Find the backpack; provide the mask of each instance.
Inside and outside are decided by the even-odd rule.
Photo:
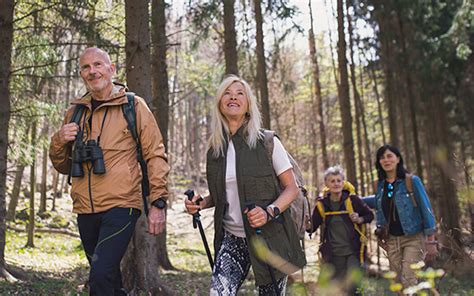
[[[308,192],[305,187],[301,171],[295,159],[287,152],[286,152],[291,164],[292,165],[296,183],[299,189],[297,197],[290,205],[290,213],[296,227],[297,233],[300,239],[303,240],[307,229],[311,229],[311,217],[310,206],[308,196]],[[272,159],[274,143],[274,137],[277,136],[274,131],[262,129],[261,131],[264,136],[264,143],[269,160],[273,168],[273,163]],[[273,173],[275,181],[280,189],[281,188],[277,176]]]
[[[323,222],[321,229],[321,238],[320,242],[323,243],[324,228],[326,220],[326,216],[333,215],[340,215],[347,214],[349,215],[355,212],[353,208],[352,203],[350,196],[344,201],[345,206],[345,210],[326,212],[323,204],[321,200],[316,201],[316,207],[319,213],[322,218]],[[360,236],[361,246],[359,255],[361,264],[364,264],[364,259],[365,249],[367,245],[368,241],[366,234],[366,226],[355,223],[353,223],[354,229],[358,232]]]
[[[121,105],[124,116],[127,122],[127,126],[132,136],[137,144],[136,148],[137,154],[137,159],[140,165],[142,172],[142,181],[141,179],[142,195],[145,213],[148,217],[148,208],[147,199],[146,199],[149,195],[149,182],[146,162],[143,158],[142,148],[139,136],[138,135],[136,124],[135,97],[135,93],[131,92],[126,92],[125,94],[127,97],[127,103]],[[70,123],[74,122],[80,126],[80,121],[86,108],[84,105],[76,105]],[[68,181],[71,177],[69,173]]]

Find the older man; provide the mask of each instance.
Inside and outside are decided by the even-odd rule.
[[[72,185],[71,194],[73,201],[73,212],[78,214],[77,220],[82,243],[91,267],[89,277],[89,291],[91,295],[125,295],[122,286],[120,267],[120,262],[126,250],[142,207],[140,166],[137,160],[137,143],[130,132],[122,108],[122,104],[128,104],[125,86],[113,82],[112,78],[116,69],[106,52],[97,48],[87,48],[80,57],[79,63],[81,76],[88,91],[83,97],[73,100],[60,130],[53,135],[50,148],[50,157],[55,168],[63,174],[69,174],[71,170],[71,163],[75,166],[72,172]],[[167,177],[169,170],[161,133],[153,115],[142,98],[135,96],[136,126],[149,174],[150,193],[149,198],[152,205],[148,217],[148,231],[156,236],[165,229],[165,210],[168,193],[167,188]],[[85,106],[78,124],[70,121],[78,105]],[[79,149],[85,158],[77,157],[71,162],[71,155],[78,154]],[[80,145],[75,140],[78,135],[82,137]],[[103,154],[103,164],[100,158]]]

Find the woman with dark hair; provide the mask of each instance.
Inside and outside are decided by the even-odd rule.
[[[408,173],[404,166],[400,151],[395,147],[388,145],[384,145],[377,150],[376,157],[376,166],[378,177],[375,199],[377,226],[376,234],[378,235],[380,244],[387,252],[391,270],[396,272],[399,279],[405,288],[416,284],[417,279],[410,265],[423,260],[426,254],[428,260],[433,259],[437,254],[437,244],[435,240],[436,224],[432,208],[424,187],[419,177]]]

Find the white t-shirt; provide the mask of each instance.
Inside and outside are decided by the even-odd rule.
[[[227,152],[226,183],[226,198],[229,206],[224,217],[223,224],[225,230],[238,237],[245,237],[244,229],[237,184],[235,162],[235,149],[232,141],[230,140]],[[274,146],[272,156],[273,167],[277,176],[284,172],[292,167],[286,152],[282,144],[278,138],[274,136]]]

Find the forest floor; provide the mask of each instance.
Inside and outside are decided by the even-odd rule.
[[[87,295],[84,285],[88,274],[88,265],[79,238],[64,234],[36,233],[34,238],[35,248],[26,248],[27,232],[7,230],[5,256],[7,264],[27,274],[27,278],[16,283],[0,282],[0,295]],[[211,272],[204,248],[198,230],[192,228],[192,218],[184,212],[183,195],[168,209],[167,228],[167,245],[168,255],[175,270],[160,270],[163,282],[177,295],[208,295]],[[305,245],[308,264],[303,271],[296,274],[290,280],[286,295],[339,295],[334,287],[339,286],[318,277],[320,273],[317,257],[318,238],[313,236],[313,239],[306,238]],[[56,227],[61,224],[71,231],[77,232],[76,217],[71,212],[71,202],[67,196],[57,200],[59,209],[44,219],[37,219],[37,227]],[[471,273],[453,276],[449,274],[437,282],[438,291],[443,295],[474,295],[474,285]],[[363,279],[363,295],[396,295],[389,292],[389,281],[371,276]],[[213,229],[212,210],[204,210],[201,219],[206,232],[207,239],[212,245]],[[239,292],[239,295],[259,295],[254,285],[251,271]],[[387,260],[382,255],[381,259],[382,271],[387,269]],[[24,228],[25,222],[19,219],[19,223],[10,226]],[[375,254],[375,245],[369,249]],[[377,266],[371,266],[371,270],[376,270]],[[373,263],[377,260],[374,256]]]

